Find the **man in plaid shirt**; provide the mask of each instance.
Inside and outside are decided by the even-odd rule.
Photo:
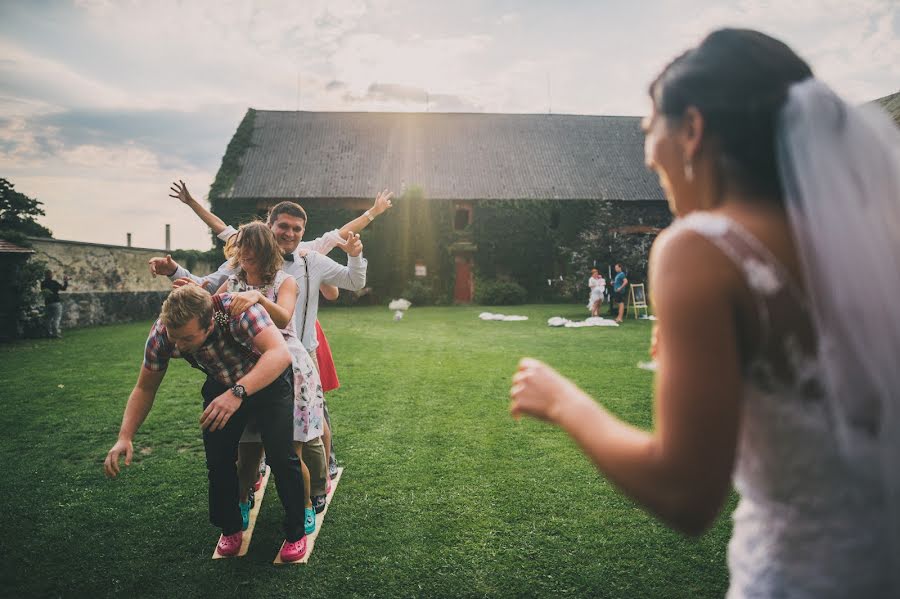
[[[171,292],[163,305],[161,315],[151,329],[139,378],[128,400],[117,442],[109,451],[105,463],[106,476],[115,477],[119,472],[119,458],[124,452],[126,465],[131,464],[134,436],[150,410],[171,358],[183,358],[208,375],[202,389],[204,411],[200,418],[209,476],[209,520],[223,531],[217,548],[221,555],[237,555],[242,543],[242,519],[238,504],[238,480],[235,463],[239,440],[249,417],[255,416],[266,451],[267,461],[275,476],[277,490],[286,514],[284,523],[286,540],[281,551],[282,561],[297,561],[307,552],[304,525],[304,485],[299,460],[293,448],[293,399],[291,357],[282,335],[262,306],[255,305],[234,317],[228,315],[232,297],[222,293],[219,311],[214,311],[213,298],[199,286],[187,285]]]

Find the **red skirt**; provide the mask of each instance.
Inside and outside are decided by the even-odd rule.
[[[327,392],[339,388],[340,384],[337,375],[331,351],[327,340],[318,320],[315,323],[318,346],[316,351],[319,369],[319,374],[323,390],[323,392]]]

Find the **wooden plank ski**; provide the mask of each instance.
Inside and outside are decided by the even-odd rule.
[[[307,535],[307,550],[303,558],[295,562],[283,562],[280,556],[283,545],[278,549],[273,564],[286,564],[290,565],[297,564],[304,564],[308,562],[313,551],[315,541],[321,530],[329,506],[336,491],[344,469],[339,466],[336,477],[331,482],[331,490],[326,497],[326,505],[324,510],[316,516],[316,529],[314,533]]]
[[[255,494],[255,503],[249,514],[249,524],[247,529],[243,534],[241,547],[237,555],[233,556],[224,556],[218,553],[217,544],[213,554],[212,559],[227,559],[230,557],[243,557],[248,552],[257,517],[259,513],[271,471],[270,467],[266,465],[266,470],[259,489]]]

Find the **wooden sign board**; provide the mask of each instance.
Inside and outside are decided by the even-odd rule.
[[[639,318],[639,311],[643,310],[644,316],[649,316],[649,310],[647,302],[644,284],[630,284],[629,300],[634,312],[634,318]]]

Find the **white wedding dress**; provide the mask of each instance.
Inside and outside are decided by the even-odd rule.
[[[754,237],[734,221],[720,215],[698,212],[676,221],[672,229],[690,229],[711,242],[739,267],[755,300],[761,338],[759,355],[747,359],[743,369],[746,383],[742,399],[735,468],[732,479],[741,499],[734,515],[734,529],[728,552],[730,578],[729,597],[883,597],[890,593],[890,557],[884,486],[877,445],[873,431],[879,424],[860,422],[853,457],[841,453],[829,402],[826,397],[821,361],[817,358],[807,299],[775,257]]]

